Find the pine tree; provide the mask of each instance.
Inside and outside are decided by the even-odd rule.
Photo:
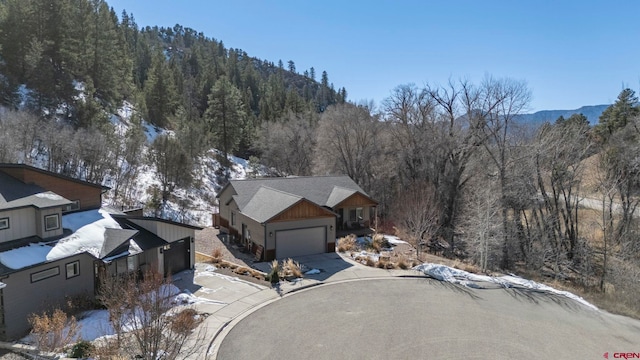
[[[164,54],[161,50],[157,50],[153,58],[152,65],[149,73],[149,77],[145,84],[146,103],[148,118],[150,122],[159,127],[169,127],[169,119],[173,116],[176,106],[176,98],[175,87],[172,80],[168,66],[165,60]]]
[[[629,121],[640,114],[640,107],[638,104],[638,98],[633,90],[626,88],[620,93],[615,103],[607,108],[601,115],[599,119],[599,123],[595,128],[596,133],[604,140],[606,140],[617,130],[625,127]]]
[[[244,106],[240,92],[227,78],[223,76],[213,86],[209,95],[208,107],[205,113],[205,121],[207,122],[212,145],[222,149],[225,154],[225,158],[228,158],[228,154],[237,150],[241,137],[243,122],[245,118]]]

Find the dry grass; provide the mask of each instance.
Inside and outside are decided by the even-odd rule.
[[[250,273],[250,269],[246,267],[242,266],[238,266],[237,268],[233,269],[233,272],[240,275],[249,275]]]
[[[366,257],[365,263],[367,265],[365,266],[374,267],[376,266],[376,262],[370,257]]]
[[[357,246],[356,241],[356,236],[352,234],[350,234],[338,240],[338,251],[343,253],[349,251],[356,250]]]
[[[375,234],[372,239],[371,244],[371,248],[377,252],[379,253],[381,251],[386,248],[390,248],[390,244],[382,234]]]
[[[397,268],[404,270],[408,269],[410,267],[408,262],[406,258],[404,257],[399,257],[396,263]]]
[[[213,262],[216,263],[223,259],[223,252],[221,248],[219,247],[215,247],[217,248],[214,248],[211,255],[213,259]]]
[[[301,270],[300,265],[300,264],[290,258],[284,261],[283,262],[282,269],[282,273],[283,277],[290,277],[299,278],[303,277],[303,274]]]

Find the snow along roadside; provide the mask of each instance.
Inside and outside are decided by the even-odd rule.
[[[438,280],[461,285],[472,288],[481,289],[485,288],[480,283],[484,282],[498,285],[504,288],[524,288],[564,296],[580,303],[593,310],[599,310],[596,306],[590,303],[583,298],[570,292],[556,289],[546,285],[512,275],[507,275],[498,277],[494,277],[485,275],[479,275],[471,273],[439,264],[425,263],[414,267],[414,269]]]

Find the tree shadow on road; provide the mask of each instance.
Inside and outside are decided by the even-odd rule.
[[[439,287],[445,288],[451,291],[466,295],[467,296],[474,300],[483,300],[483,298],[478,295],[478,290],[470,288],[466,286],[459,284],[452,283],[431,278],[425,278],[429,283]]]

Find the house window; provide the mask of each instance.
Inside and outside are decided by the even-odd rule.
[[[63,208],[63,212],[67,212],[79,210],[80,208],[80,200],[74,200],[72,204],[66,205],[64,209]]]
[[[363,218],[363,208],[361,207],[357,208],[350,209],[349,214],[350,214],[349,219],[352,222],[357,222],[362,220]]]
[[[234,212],[231,212],[231,225],[234,226],[235,226],[236,223],[235,214]]]
[[[59,214],[52,214],[52,215],[48,215],[44,217],[45,225],[45,231],[50,231],[55,230],[60,228]]]
[[[60,271],[59,267],[55,267],[37,272],[31,274],[31,283],[35,282],[59,275]]]
[[[10,225],[9,222],[9,218],[7,217],[5,218],[0,218],[0,230],[9,229]]]
[[[131,272],[136,271],[138,266],[137,263],[138,263],[137,259],[138,255],[134,255],[132,256],[127,257],[127,267],[129,272]]]
[[[81,274],[80,273],[79,261],[75,261],[70,263],[66,264],[66,277],[67,279],[75,277]]]

